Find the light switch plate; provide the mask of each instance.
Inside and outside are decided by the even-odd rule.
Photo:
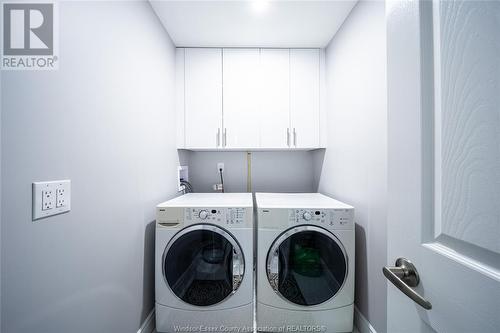
[[[33,220],[36,220],[50,216],[67,212],[71,209],[71,180],[60,180],[58,181],[36,182],[32,183],[32,216]]]

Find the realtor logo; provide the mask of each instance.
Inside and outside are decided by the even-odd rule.
[[[55,35],[55,3],[18,3],[3,3],[2,7],[3,29],[3,40],[2,69],[19,69],[23,70],[30,69],[34,70],[39,69],[56,69],[58,57],[55,53],[56,40]]]

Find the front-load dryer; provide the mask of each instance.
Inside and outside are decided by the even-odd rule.
[[[253,203],[252,193],[189,193],[163,203],[157,206],[155,268],[156,328],[158,332],[224,332],[228,331],[249,332],[253,331]]]
[[[258,244],[257,259],[257,330],[267,332],[352,332],[353,325],[354,279],[354,262],[355,240],[353,216],[355,210],[350,206],[318,193],[298,193],[290,194],[256,193],[256,199],[258,228],[257,237]]]

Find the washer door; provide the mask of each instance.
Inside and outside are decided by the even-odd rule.
[[[267,274],[269,282],[274,291],[289,302],[300,305],[309,306],[321,304],[335,296],[341,289],[346,279],[348,267],[348,260],[344,248],[340,242],[333,234],[326,230],[315,226],[301,226],[289,229],[277,238],[271,247],[267,257]]]
[[[210,225],[193,225],[183,230],[174,236],[167,246],[163,256],[163,273],[167,284],[174,294],[188,304],[199,306],[208,306],[216,304],[231,296],[240,286],[244,273],[244,260],[241,248],[234,238],[226,231],[216,226]]]

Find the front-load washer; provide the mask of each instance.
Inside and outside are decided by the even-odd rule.
[[[256,198],[258,233],[257,268],[257,330],[269,332],[353,332],[354,270],[355,237],[353,217],[354,211],[353,207],[318,193],[295,193],[291,194],[257,193]]]
[[[155,254],[156,328],[158,332],[236,332],[253,332],[253,201],[251,193],[189,193],[158,205],[157,209]]]

